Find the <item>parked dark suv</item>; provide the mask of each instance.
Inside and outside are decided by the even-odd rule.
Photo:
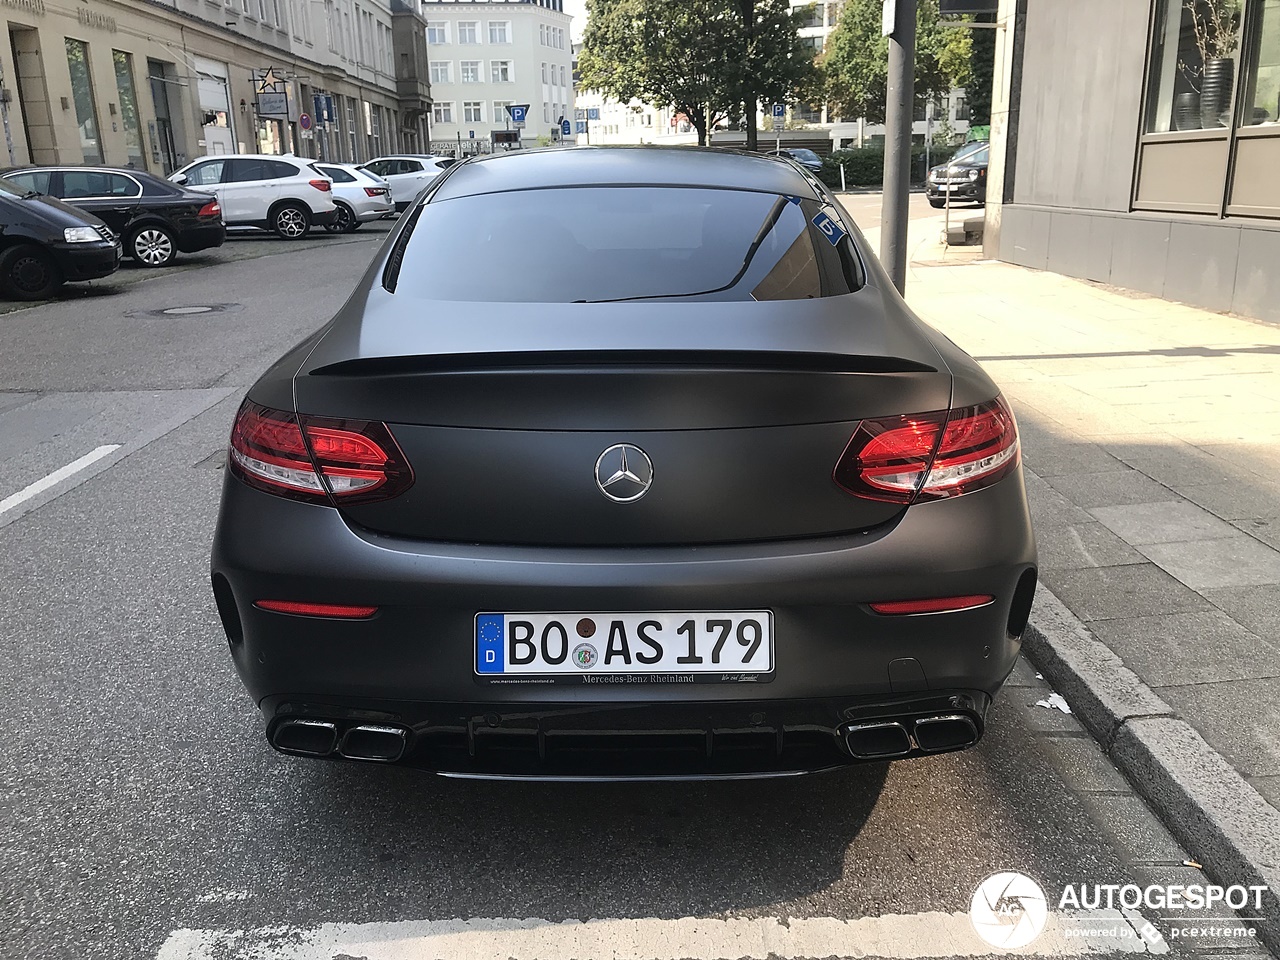
[[[962,146],[948,162],[934,166],[929,172],[926,187],[928,201],[933,208],[945,207],[948,192],[953,203],[961,202],[985,204],[988,172],[989,144],[985,141],[976,141]]]
[[[54,198],[46,197],[0,178],[0,294],[10,299],[25,300],[48,299],[64,282],[92,280],[112,274],[118,267],[121,256],[120,242],[108,226],[96,217]]]
[[[22,188],[62,199],[101,218],[123,241],[123,252],[142,266],[161,267],[171,264],[179,252],[190,253],[221,245],[227,236],[218,198],[208,193],[195,192],[138,170],[83,166],[79,167],[29,167],[6,171],[0,176]]]

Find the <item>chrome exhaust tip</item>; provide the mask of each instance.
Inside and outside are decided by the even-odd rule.
[[[964,715],[942,715],[918,719],[914,726],[914,734],[917,745],[923,752],[939,752],[963,748],[974,745],[979,739],[979,732],[972,718]]]
[[[912,744],[906,728],[899,722],[876,722],[874,723],[856,724],[845,728],[843,734],[846,747],[853,756],[860,759],[884,759],[905,756],[911,752]]]
[[[345,758],[349,759],[391,763],[398,760],[403,756],[407,744],[408,732],[405,727],[369,724],[351,727],[345,732],[337,751]]]
[[[309,719],[286,719],[276,726],[271,739],[272,745],[280,751],[293,754],[321,757],[329,755],[336,748],[338,739],[336,724],[328,721]]]

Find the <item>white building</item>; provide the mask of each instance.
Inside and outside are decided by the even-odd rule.
[[[425,0],[420,9],[426,20],[432,106],[432,150],[437,152],[452,151],[461,139],[464,151],[471,151],[470,141],[488,143],[491,131],[510,128],[505,106],[528,104],[523,140],[526,144],[558,135],[557,123],[561,117],[573,118],[572,57],[569,15],[563,12],[563,0]]]

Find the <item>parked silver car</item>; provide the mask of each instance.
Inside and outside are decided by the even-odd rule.
[[[363,223],[381,218],[396,211],[391,188],[386,181],[353,165],[336,163],[317,163],[316,168],[333,181],[333,193],[337,214],[334,222],[327,227],[330,232],[345,233],[353,232]]]

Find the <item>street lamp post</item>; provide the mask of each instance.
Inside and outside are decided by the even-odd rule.
[[[907,251],[907,236],[913,106],[917,0],[884,0],[883,32],[889,39],[886,116],[886,148],[884,164],[881,244],[880,259],[900,294],[905,290]]]

